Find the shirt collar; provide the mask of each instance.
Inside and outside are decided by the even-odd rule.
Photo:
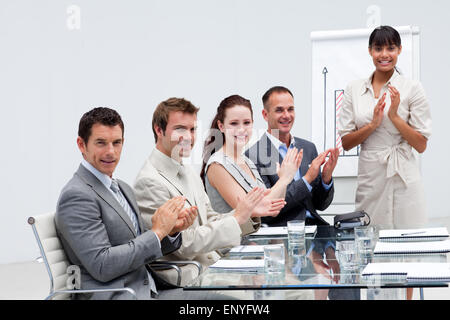
[[[361,94],[362,95],[372,88],[372,79],[374,75],[375,71],[364,81],[364,87],[363,85]],[[393,85],[396,86],[395,84],[399,74],[395,69],[394,72],[390,79],[389,79],[385,85],[385,86],[389,85]]]
[[[277,138],[271,134],[267,131],[266,132],[267,135],[271,141],[275,146],[277,149],[278,150],[281,145],[284,145],[284,143],[282,142]],[[295,140],[292,134],[291,135],[290,147],[292,145],[294,145],[295,141]]]
[[[112,182],[112,178],[111,178],[107,175],[103,173],[98,170],[87,161],[84,159],[82,159],[81,164],[96,177],[100,180],[105,187],[109,190],[111,186]]]
[[[156,148],[153,151],[151,156],[154,167],[159,170],[174,177],[176,177],[181,169],[182,169],[183,164],[173,159],[162,152]]]

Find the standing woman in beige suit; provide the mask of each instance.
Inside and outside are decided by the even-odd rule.
[[[373,31],[369,39],[369,53],[373,60],[375,70],[370,77],[350,83],[346,89],[344,96],[344,102],[339,122],[339,131],[344,149],[349,150],[361,144],[358,168],[358,184],[356,194],[356,209],[366,211],[370,216],[373,224],[386,228],[410,228],[423,226],[426,222],[424,194],[419,167],[413,149],[422,154],[426,149],[428,140],[431,134],[431,118],[429,105],[423,87],[419,82],[407,78],[400,74],[396,67],[397,61],[402,50],[400,34],[391,26],[380,26]]]

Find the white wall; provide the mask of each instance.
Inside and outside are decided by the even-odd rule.
[[[309,36],[311,31],[366,27],[368,5],[376,4],[380,7],[382,24],[419,26],[421,31],[421,78],[432,108],[434,132],[423,158],[422,167],[430,216],[450,216],[450,210],[442,205],[447,194],[450,174],[445,164],[450,155],[448,147],[446,125],[450,112],[446,105],[450,46],[448,13],[450,6],[447,1],[351,1],[213,1],[129,1],[1,0],[0,5],[0,94],[2,151],[1,155],[0,264],[33,259],[39,255],[30,227],[26,223],[26,217],[54,210],[60,190],[77,168],[80,158],[75,144],[79,117],[94,106],[109,106],[118,110],[125,122],[125,148],[116,174],[131,184],[140,167],[154,145],[150,123],[153,110],[159,102],[171,96],[186,97],[200,107],[199,140],[195,149],[201,154],[202,132],[208,127],[219,101],[234,92],[251,99],[255,110],[255,130],[265,129],[265,123],[260,115],[262,94],[271,86],[280,84],[291,88],[296,98],[297,117],[294,134],[308,139],[311,134],[311,47]],[[354,201],[354,184],[348,180],[336,181],[336,201]],[[77,5],[81,10],[80,29],[70,30],[67,25],[77,27],[75,16],[65,11],[71,5]]]

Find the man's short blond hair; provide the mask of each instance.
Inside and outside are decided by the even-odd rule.
[[[156,132],[155,127],[156,126],[160,127],[164,133],[166,129],[169,117],[170,112],[180,111],[184,113],[193,114],[197,114],[199,108],[195,107],[191,102],[183,98],[169,98],[159,104],[153,114],[152,125],[152,129],[154,134],[155,142],[157,142],[157,136]]]

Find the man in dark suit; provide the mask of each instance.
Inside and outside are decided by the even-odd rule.
[[[300,167],[293,181],[288,185],[286,193],[286,204],[277,217],[262,217],[262,222],[270,226],[285,226],[288,220],[305,219],[307,225],[325,225],[329,224],[317,213],[317,210],[324,210],[332,203],[334,192],[332,173],[336,165],[339,153],[338,149],[330,149],[318,155],[316,147],[312,142],[292,136],[290,132],[295,120],[294,98],[290,90],[284,87],[278,86],[270,89],[263,95],[263,102],[264,108],[262,112],[264,118],[268,124],[268,129],[258,142],[246,151],[246,155],[255,163],[268,189],[278,181],[277,168],[277,163],[281,163],[284,156],[287,152],[287,148],[294,147],[298,149],[303,149],[303,159]],[[321,173],[322,164],[323,168]]]
[[[305,223],[309,225],[329,225],[316,211],[324,210],[331,204],[334,194],[334,188],[332,178],[332,174],[337,162],[339,154],[339,149],[329,149],[319,154],[315,146],[312,142],[292,136],[290,132],[294,123],[295,117],[294,98],[290,90],[284,87],[277,86],[267,90],[262,99],[264,107],[262,114],[268,125],[268,129],[258,142],[246,151],[246,155],[255,163],[262,178],[267,188],[271,188],[278,181],[277,168],[277,163],[281,163],[287,152],[287,148],[295,147],[299,150],[303,149],[303,157],[301,165],[293,181],[288,185],[285,198],[286,204],[277,217],[263,217],[262,222],[270,226],[286,226],[288,221],[296,219],[305,219]],[[312,251],[308,255],[310,262],[316,273],[322,274],[326,277],[330,277],[329,270],[333,271],[335,281],[339,281],[340,268],[336,260],[334,243],[323,239],[315,239],[310,247]],[[330,299],[359,299],[360,295],[359,289],[342,289],[334,290],[324,290],[324,299],[327,294]]]
[[[141,218],[132,189],[124,182],[113,178],[113,173],[119,161],[124,140],[123,135],[124,126],[119,114],[114,110],[107,108],[96,108],[84,114],[80,121],[77,143],[83,157],[81,164],[71,180],[64,186],[58,201],[55,219],[58,235],[71,263],[79,266],[81,273],[81,289],[107,289],[128,287],[136,292],[138,299],[160,298],[165,299],[179,299],[183,297],[181,289],[159,290],[147,264],[179,248],[182,240],[179,232],[190,226],[197,215],[195,208],[183,209],[185,199],[180,197],[169,200],[157,210],[152,220],[152,230],[147,230]],[[130,294],[122,291],[78,295],[77,298],[88,299],[131,299]]]

